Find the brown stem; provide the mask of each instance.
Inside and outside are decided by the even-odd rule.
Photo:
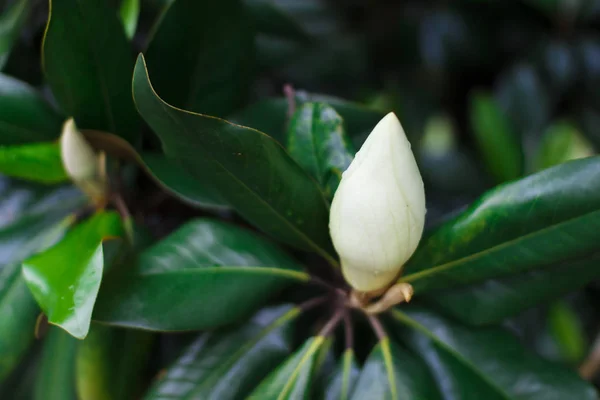
[[[331,334],[332,331],[336,328],[338,324],[341,320],[346,312],[345,309],[340,307],[335,312],[332,316],[324,326],[319,333],[318,336],[322,336],[325,337]]]
[[[380,321],[376,316],[372,315],[367,315],[368,320],[372,327],[375,334],[380,341],[386,338],[387,338],[387,334]]]
[[[350,310],[346,309],[344,315],[344,321],[345,341],[345,345],[346,349],[352,349],[353,347],[353,343],[354,339],[353,336],[352,323],[351,319]]]
[[[600,334],[596,339],[592,347],[591,353],[588,356],[579,367],[579,374],[585,379],[590,380],[594,378],[597,374],[600,367]]]
[[[283,91],[288,103],[288,118],[292,118],[291,117],[294,113],[296,109],[295,92],[295,90],[291,84],[285,84],[283,87]]]
[[[298,307],[303,312],[307,311],[326,302],[331,297],[327,295],[324,296],[316,297],[315,297],[308,300],[304,302],[299,304]]]

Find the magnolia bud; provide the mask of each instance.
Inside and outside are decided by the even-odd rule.
[[[342,177],[341,181],[332,201],[329,227],[333,243],[340,257],[343,274],[348,283],[358,291],[369,292],[384,288],[398,276],[405,262],[411,257],[419,242],[424,228],[425,210],[424,185],[408,140],[395,114],[390,112],[375,127]]]
[[[100,159],[96,154],[93,149],[83,136],[78,130],[73,119],[69,119],[64,124],[60,140],[61,157],[63,165],[68,176],[77,186],[93,200],[97,202],[102,202],[107,192],[105,178],[104,174],[100,167]]]

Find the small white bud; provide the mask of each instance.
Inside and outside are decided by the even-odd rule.
[[[105,178],[105,174],[100,167],[100,159],[96,154],[91,146],[84,137],[78,130],[72,118],[65,122],[60,139],[61,159],[66,172],[70,179],[85,193],[93,200],[97,202],[102,202],[107,192]]]
[[[358,291],[369,292],[383,288],[392,282],[399,274],[406,261],[411,257],[419,242],[424,228],[425,212],[425,199],[423,182],[409,143],[399,121],[394,113],[389,113],[375,127],[342,177],[340,184],[334,196],[331,208],[329,228],[334,246],[340,257],[343,274],[348,283]]]

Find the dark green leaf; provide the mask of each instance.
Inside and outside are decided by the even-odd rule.
[[[316,336],[308,339],[300,349],[299,349],[274,371],[270,373],[250,395],[247,400],[269,400],[273,399],[280,400],[309,399],[310,397],[313,374],[317,361],[319,351],[325,340],[324,336]]]
[[[3,11],[0,17],[0,70],[2,70],[14,45],[17,40],[26,21],[31,7],[30,0],[19,0],[14,2],[8,10]]]
[[[104,130],[117,134],[131,142],[138,136],[139,120],[132,102],[130,80],[133,63],[127,39],[113,6],[104,0],[50,0],[50,15],[42,47],[43,65],[47,80],[64,112],[74,117],[79,128]]]
[[[385,114],[357,103],[353,103],[336,97],[318,94],[311,94],[298,90],[296,97],[296,106],[299,107],[306,102],[323,102],[329,104],[343,118],[346,131],[357,149],[358,149],[366,137]],[[253,104],[230,117],[233,122],[253,128],[266,133],[281,143],[286,143],[285,137],[288,106],[286,98],[270,98]]]
[[[558,264],[552,267],[513,275],[505,278],[487,280],[481,283],[456,288],[438,292],[427,297],[427,300],[432,302],[445,313],[473,325],[478,325],[498,323],[508,317],[514,316],[527,309],[536,305],[545,303],[553,298],[557,298],[575,290],[596,279],[600,276],[598,265],[600,261],[600,253],[593,256],[579,261]]]
[[[57,139],[61,131],[62,117],[46,103],[39,93],[27,84],[6,75],[0,74],[0,145],[11,145]]]
[[[55,184],[69,180],[62,164],[60,149],[58,143],[38,143],[13,146],[0,147],[0,172],[8,176],[49,184]]]
[[[49,332],[44,342],[43,354],[39,367],[35,384],[35,391],[34,400],[76,400],[75,387],[75,358],[78,341],[60,329],[51,327]]]
[[[193,0],[178,0],[170,3],[164,14],[147,50],[147,62],[153,74],[153,84],[156,89],[167,102],[178,107],[210,115],[225,117],[243,103],[254,73],[254,33],[244,7],[240,0],[223,0],[216,2],[208,2]]]
[[[340,182],[342,173],[351,163],[355,152],[345,133],[342,119],[331,106],[321,103],[305,103],[292,117],[287,137],[287,148],[292,158],[298,162],[320,185],[328,197],[332,198]]]
[[[256,386],[263,378],[289,355],[292,345],[291,324],[299,314],[299,309],[286,306],[263,309],[246,324],[224,331],[204,334],[189,346],[180,357],[154,385],[144,399],[149,400],[156,400],[168,397],[229,400],[241,398]]]
[[[195,330],[212,328],[235,322],[257,310],[275,292],[294,282],[301,282],[309,279],[308,274],[299,271],[296,263],[270,242],[238,227],[221,222],[205,219],[191,221],[169,236],[142,253],[135,269],[125,276],[115,275],[113,279],[105,279],[95,310],[94,319],[111,324],[155,330]]]
[[[386,337],[375,346],[362,369],[351,398],[356,400],[367,399],[377,400],[390,399],[413,399],[434,400],[442,398],[439,393],[432,376],[423,362],[391,341]]]
[[[343,354],[339,362],[339,364],[334,371],[329,377],[325,389],[320,398],[328,400],[346,400],[350,398],[358,378],[360,371],[352,349],[347,349]]]
[[[501,111],[494,100],[488,93],[474,92],[471,96],[470,112],[471,124],[480,153],[488,169],[499,183],[516,179],[522,175],[524,167],[523,152],[519,138],[513,130],[508,119]]]
[[[569,399],[588,400],[596,399],[597,395],[593,386],[579,378],[576,372],[559,365],[545,361],[529,352],[512,335],[500,328],[484,328],[476,329],[464,327],[417,307],[409,307],[406,311],[394,310],[391,315],[400,328],[397,334],[425,360],[436,379],[439,390],[447,400],[478,400],[482,399],[497,400],[560,400]]]
[[[558,263],[585,257],[597,249],[598,230],[600,226],[600,191],[596,190],[600,183],[600,156],[569,162],[492,190],[485,194],[469,208],[437,229],[422,240],[419,247],[405,268],[406,274],[401,280],[413,284],[416,293],[508,275],[535,269],[549,267]]]
[[[51,323],[60,326],[76,338],[83,339],[87,334],[94,305],[102,278],[104,263],[102,242],[107,239],[118,238],[123,235],[120,216],[113,212],[99,212],[71,230],[62,241],[48,250],[23,262],[23,275],[33,295]]]
[[[203,184],[192,176],[175,162],[167,158],[163,154],[148,152],[139,154],[131,144],[115,135],[104,132],[92,130],[86,130],[82,132],[95,148],[105,151],[110,155],[136,162],[140,165],[159,186],[180,200],[196,207],[208,209],[218,209],[223,210],[229,208],[211,186]]]
[[[134,74],[134,97],[140,113],[162,140],[165,153],[179,162],[196,178],[203,184],[210,184],[246,219],[279,240],[305,250],[317,252],[336,266],[328,231],[328,207],[324,196],[314,181],[293,161],[279,144],[261,132],[232,124],[227,121],[174,108],[162,101],[152,89],[142,55],[140,56]]]
[[[127,38],[131,39],[134,35],[136,30],[139,16],[140,12],[140,0],[122,0],[119,10],[119,15],[125,31]]]
[[[75,376],[78,398],[82,399],[105,400],[128,400],[138,398],[141,380],[150,353],[152,341],[152,335],[146,332],[131,330],[123,330],[93,324],[85,340],[78,343]]]
[[[259,32],[271,35],[278,38],[282,38],[304,42],[310,42],[311,35],[306,30],[301,21],[298,20],[302,13],[315,15],[315,5],[312,1],[294,2],[283,0],[245,0],[250,15],[254,20]]]

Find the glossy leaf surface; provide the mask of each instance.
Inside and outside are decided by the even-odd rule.
[[[319,398],[330,400],[346,400],[350,398],[357,381],[360,371],[356,358],[352,349],[347,349],[342,355],[336,368],[328,379],[326,386],[323,393],[319,394]]]
[[[145,397],[146,400],[154,400],[172,398],[216,398],[225,400],[242,398],[289,355],[292,345],[291,324],[299,313],[299,309],[286,306],[262,309],[248,322],[239,327],[232,328],[228,330],[203,334],[188,347],[178,359],[154,385]]]
[[[30,10],[31,4],[30,0],[20,0],[14,2],[8,10],[4,10],[0,16],[0,71],[2,70],[14,45],[17,40],[26,21]]]
[[[435,377],[440,391],[446,399],[469,400],[473,399],[534,400],[558,400],[573,398],[584,400],[597,398],[593,387],[578,376],[576,372],[562,366],[541,359],[523,347],[515,337],[500,328],[483,328],[475,329],[459,325],[418,307],[405,311],[393,310],[392,315],[398,327],[397,332],[406,344],[423,358]]]
[[[304,399],[310,398],[313,374],[317,361],[319,351],[324,342],[325,338],[321,336],[316,336],[308,339],[298,350],[276,369],[268,375],[250,395],[247,399],[258,400],[281,400]]]
[[[42,97],[37,91],[26,83],[0,73],[0,145],[12,145],[57,139],[60,134],[63,119]]]
[[[488,169],[499,183],[516,179],[522,175],[524,166],[523,151],[518,137],[510,125],[509,121],[489,94],[480,92],[476,92],[471,95],[470,114],[472,130],[482,158]]]
[[[227,121],[174,108],[162,101],[152,89],[142,55],[140,56],[134,74],[134,98],[141,115],[161,139],[165,154],[181,163],[192,175],[204,183],[210,183],[227,202],[247,220],[275,238],[304,250],[313,251],[327,258],[332,264],[336,264],[328,232],[328,207],[324,196],[314,181],[293,161],[279,144],[261,132],[232,124]]]
[[[160,95],[169,103],[181,108],[206,114],[224,117],[241,105],[252,80],[254,71],[254,32],[245,8],[240,0],[224,0],[217,2],[208,2],[193,0],[178,0],[170,3],[161,18],[160,23],[151,39],[147,52],[147,63],[153,75],[153,84]]]
[[[131,51],[122,26],[113,7],[105,0],[50,0],[50,14],[42,47],[43,65],[47,80],[58,102],[65,113],[74,117],[79,128],[105,130],[132,141],[138,136],[139,119],[132,102],[130,80],[133,63]]]
[[[424,399],[431,400],[442,399],[439,393],[432,376],[423,362],[407,351],[402,349],[388,338],[385,338],[376,345],[367,359],[362,369],[351,398],[357,400],[368,398],[373,400],[394,399]]]
[[[94,319],[116,325],[154,330],[193,330],[213,328],[238,321],[263,305],[269,297],[289,284],[308,280],[308,274],[299,271],[296,262],[268,241],[250,232],[236,226],[208,219],[197,219],[189,222],[163,240],[142,253],[137,263],[122,276],[118,274],[105,280],[95,310]]]
[[[480,325],[498,323],[508,317],[512,317],[529,308],[539,304],[544,304],[549,300],[563,296],[591,282],[600,276],[598,265],[600,261],[600,253],[579,261],[562,263],[552,267],[513,275],[504,278],[490,279],[479,283],[441,291],[426,298],[445,313],[471,325]]]
[[[35,385],[35,389],[34,400],[76,400],[75,387],[75,358],[78,341],[59,328],[51,327],[43,343],[43,350]]]
[[[113,212],[98,212],[94,216],[73,228],[60,243],[44,252],[26,260],[23,264],[23,274],[29,288],[50,322],[61,327],[76,338],[84,339],[88,332],[93,308],[102,278],[104,264],[102,243],[104,240],[118,238],[123,235],[121,220],[119,215]]]
[[[63,182],[69,180],[62,164],[59,146],[57,143],[37,143],[14,146],[0,147],[0,173],[13,177],[49,184],[54,184]]]
[[[342,176],[342,172],[346,170],[352,161],[355,152],[345,132],[342,119],[333,108],[323,103],[305,103],[292,117],[287,136],[287,148],[292,158],[298,162],[320,185],[329,198],[333,197]]]
[[[600,224],[600,192],[596,189],[600,183],[600,156],[563,164],[489,191],[466,210],[444,224],[423,239],[419,247],[405,268],[405,275],[401,280],[413,284],[416,293],[503,276],[540,268],[550,267],[559,262],[581,259],[596,251]]]

